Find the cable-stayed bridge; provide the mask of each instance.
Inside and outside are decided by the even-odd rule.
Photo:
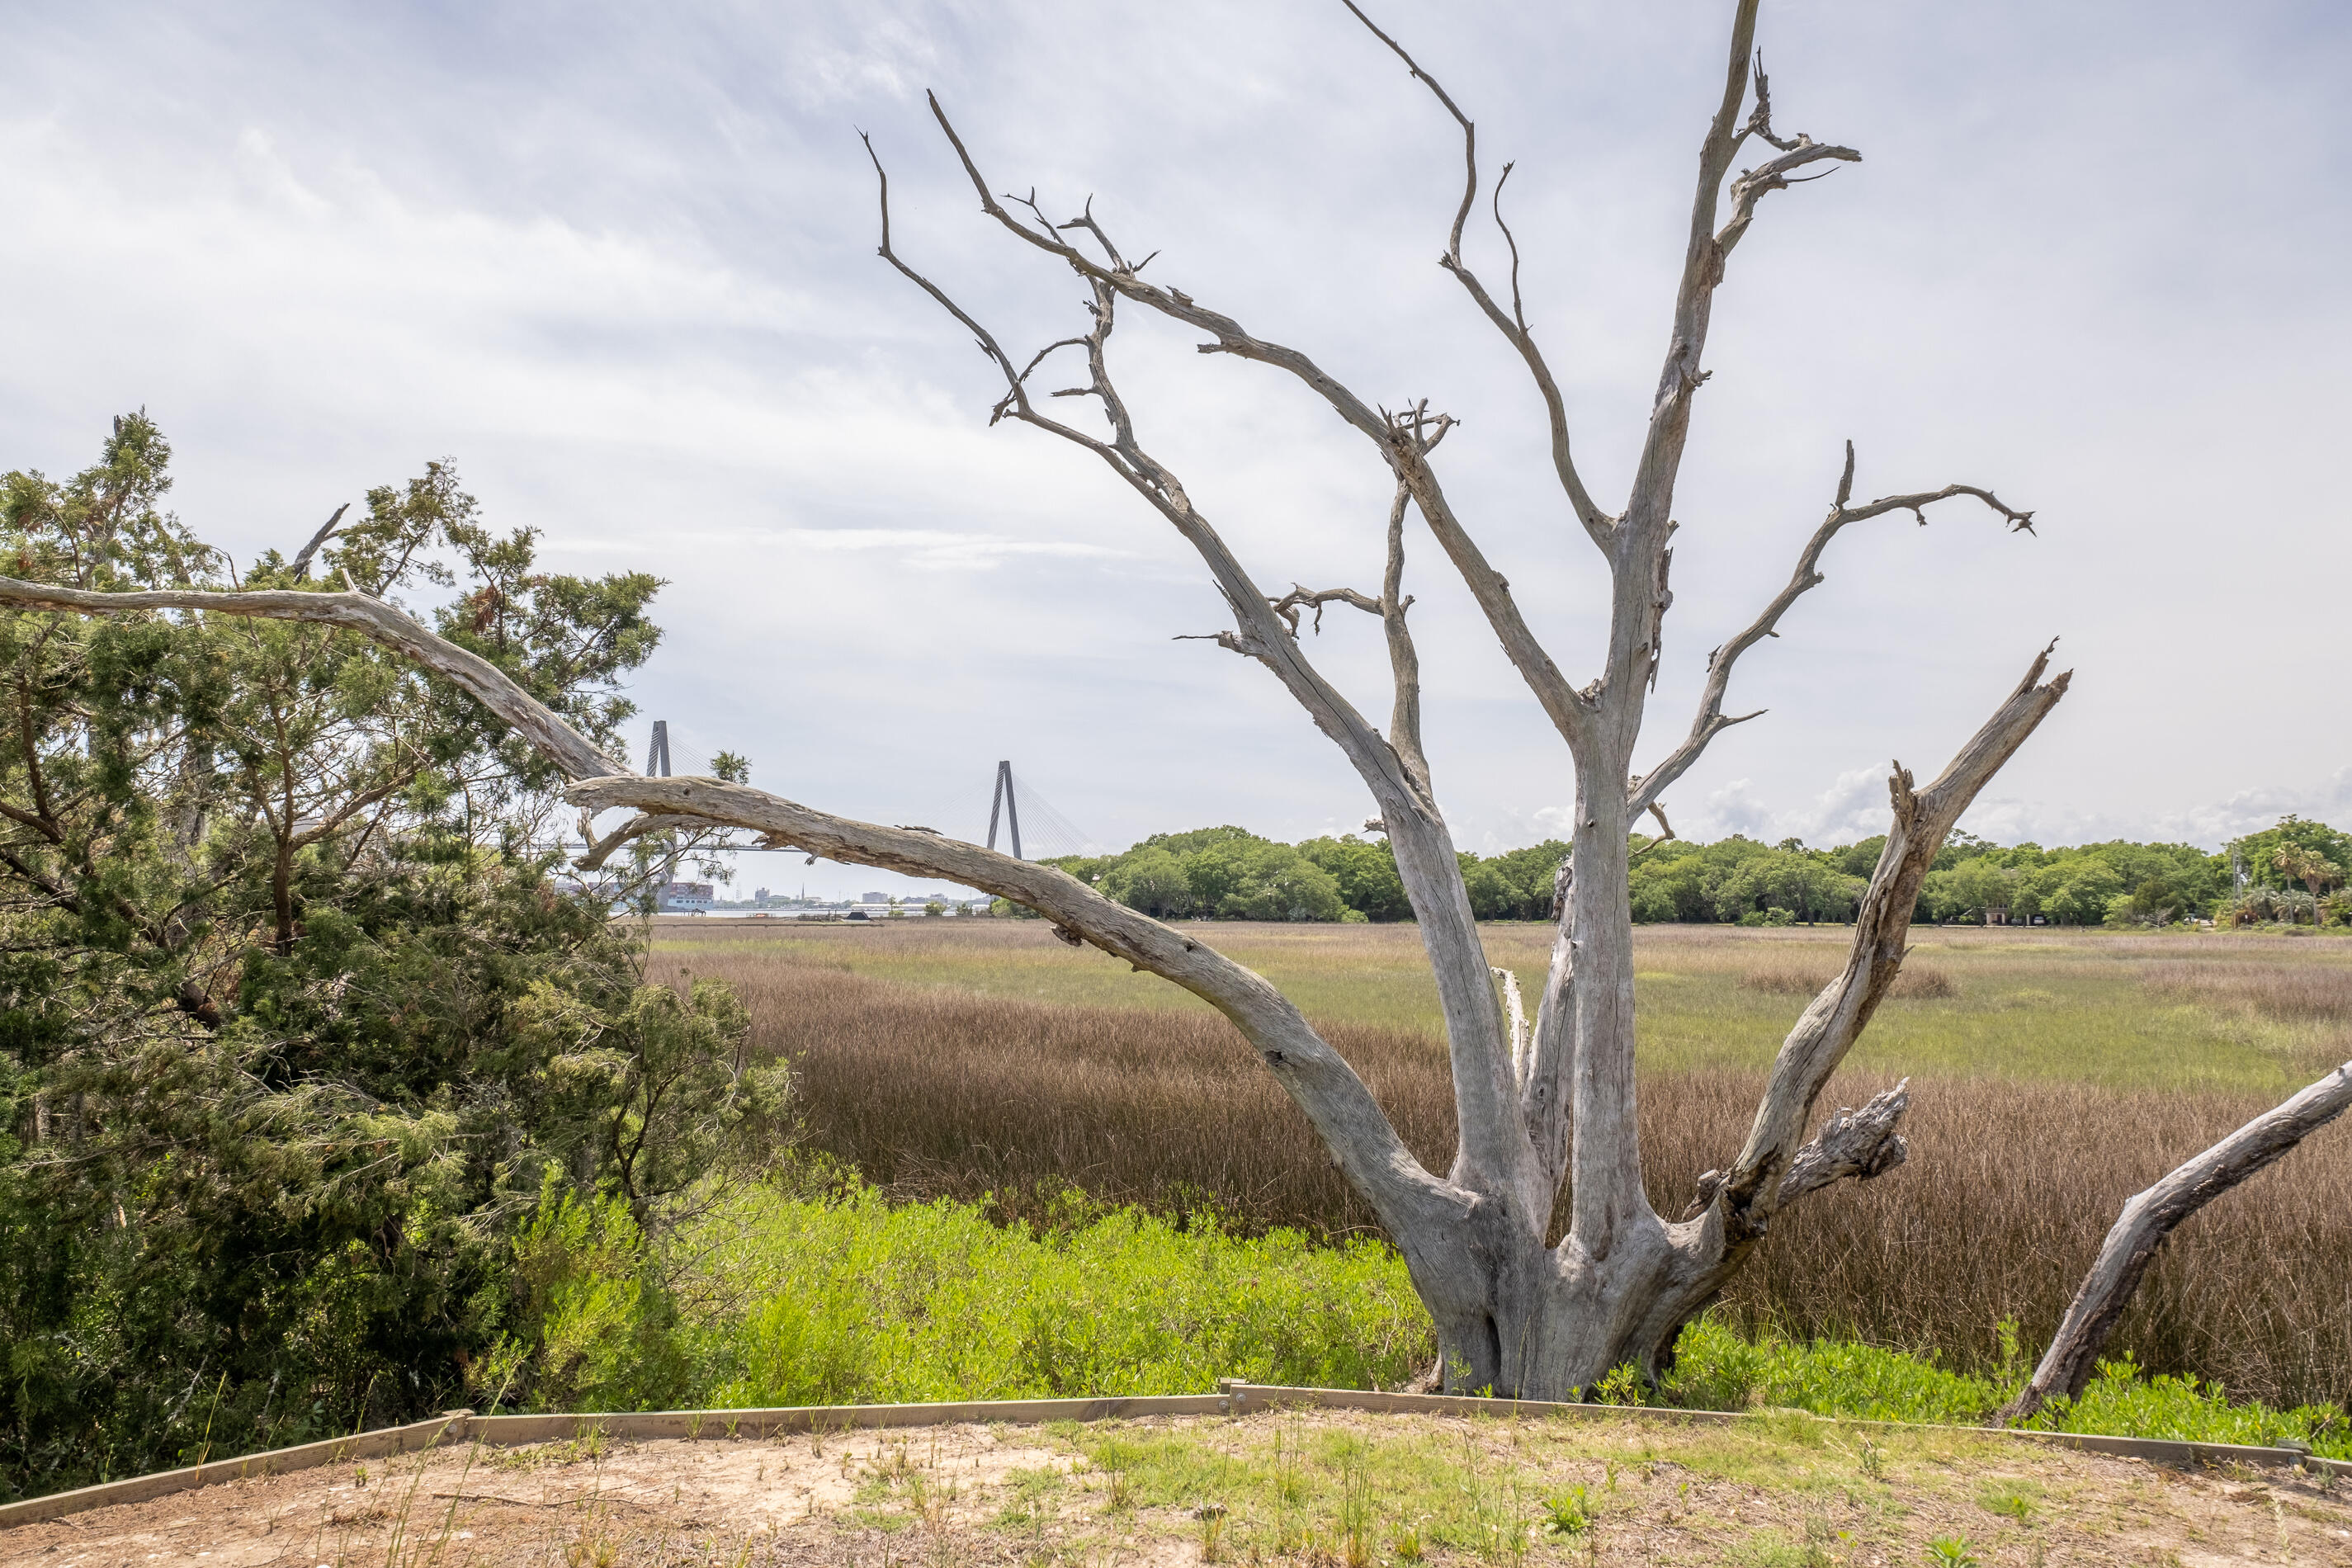
[[[1009,759],[998,762],[993,777],[985,843],[992,850],[1003,845],[1014,858],[1033,860],[1102,853],[1102,846],[1013,770]],[[667,721],[653,721],[643,770],[648,777],[711,775],[710,761],[672,735]],[[573,854],[585,847],[566,846]]]
[[[986,847],[998,848],[1001,834],[1015,858],[1040,859],[1101,853],[1101,847],[1014,772],[1009,760],[998,763],[992,795]]]

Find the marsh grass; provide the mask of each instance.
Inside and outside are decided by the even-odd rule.
[[[2352,1050],[2340,997],[2352,994],[2352,946],[2253,936],[2165,937],[1927,931],[1912,966],[1937,994],[1891,1000],[1825,1100],[1824,1112],[1911,1076],[1910,1163],[1873,1184],[1833,1187],[1783,1218],[1725,1300],[1730,1321],[1801,1337],[1840,1336],[1934,1352],[1953,1367],[1988,1372],[2002,1363],[1999,1323],[2015,1319],[2028,1345],[2045,1340],[2125,1198]],[[1372,1219],[1230,1025],[1170,985],[1052,942],[1038,922],[908,922],[870,931],[809,931],[777,939],[716,925],[663,931],[663,956],[734,984],[751,1007],[759,1047],[793,1060],[806,1139],[899,1197],[950,1196],[984,1204],[996,1218],[1055,1226],[1067,1189],[1174,1215],[1208,1212],[1243,1234],[1287,1226],[1326,1237],[1372,1231]],[[2352,1394],[2352,1129],[2337,1126],[2185,1226],[2158,1259],[2113,1344],[2149,1372],[2192,1374],[2278,1405]],[[1843,932],[1644,927],[1636,947],[1643,1020],[1642,1139],[1653,1201],[1676,1215],[1699,1175],[1737,1152],[1771,1056],[1806,996],[1749,983],[1758,974],[1825,978],[1842,958]],[[1442,1169],[1454,1141],[1447,1068],[1410,928],[1217,927],[1216,942],[1297,995],[1375,1092],[1418,1158]],[[1490,953],[1537,981],[1549,932],[1508,925],[1486,930]]]
[[[1796,994],[1811,998],[1825,988],[1840,971],[1822,968],[1782,966],[1748,970],[1742,973],[1738,984],[1742,989],[1777,995]],[[1949,973],[1943,969],[1916,963],[1904,966],[1887,994],[1896,1000],[1943,999],[1955,995],[1958,989]]]
[[[2167,997],[2283,1020],[2352,1025],[2352,965],[2326,963],[2281,963],[2165,961],[2148,963],[2140,969],[2139,979],[2151,991]]]

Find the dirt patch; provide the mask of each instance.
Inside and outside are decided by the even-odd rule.
[[[1739,1563],[1759,1568],[1885,1568],[1929,1561],[1939,1549],[1982,1564],[2352,1563],[2352,1487],[2282,1471],[2183,1474],[2129,1460],[2049,1450],[1961,1433],[1888,1433],[1794,1415],[1731,1429],[1620,1422],[1276,1414],[1047,1427],[973,1426],[723,1441],[575,1442],[504,1450],[473,1447],[239,1482],[0,1531],[0,1568],[270,1568],[674,1564],[1171,1563],[1296,1562],[1311,1564]]]

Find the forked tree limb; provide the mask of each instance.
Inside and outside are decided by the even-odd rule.
[[[1972,800],[2064,695],[2071,671],[2042,683],[2051,649],[2042,650],[2021,682],[1930,785],[1915,791],[1910,773],[1897,765],[1890,783],[1894,819],[1877,867],[1860,905],[1847,966],[1810,1005],[1780,1047],[1746,1143],[1717,1194],[1728,1244],[1759,1237],[1780,1201],[1783,1180],[1792,1168],[1817,1099],[1892,985],[1905,956],[1905,942],[1921,885],[1946,837]]]
[[[1899,1131],[1899,1121],[1908,1109],[1907,1079],[1874,1097],[1858,1110],[1843,1108],[1791,1159],[1775,1203],[1782,1208],[1842,1179],[1870,1180],[1907,1161],[1908,1144]],[[1703,1213],[1725,1180],[1722,1172],[1711,1170],[1698,1177],[1696,1197],[1681,1217],[1687,1221]]]
[[[304,577],[315,554],[337,531],[350,503],[346,502],[338,506],[327,521],[301,548],[289,564],[289,573],[298,580]]]
[[[392,605],[360,592],[316,593],[289,590],[205,591],[172,589],[106,593],[0,577],[0,606],[16,609],[107,615],[175,609],[220,612],[243,616],[329,625],[358,633],[452,681],[519,732],[568,779],[576,780],[626,771],[488,660],[438,636]]]
[[[1829,544],[1847,526],[1897,511],[1911,511],[1925,527],[1927,506],[1958,497],[1972,497],[1998,514],[2012,531],[2031,531],[2033,513],[2011,508],[1988,489],[1953,483],[1938,490],[1884,497],[1857,506],[1851,504],[1855,462],[1853,444],[1848,440],[1836,498],[1824,519],[1802,549],[1790,579],[1748,626],[1709,655],[1706,679],[1697,712],[1689,733],[1654,770],[1637,781],[1631,800],[1633,813],[1645,808],[1690,768],[1721,731],[1761,716],[1762,711],[1727,716],[1722,709],[1734,665],[1748,649],[1765,638],[1778,636],[1778,623],[1801,596],[1827,581],[1819,565]]]
[[[1512,260],[1512,307],[1507,313],[1462,256],[1465,228],[1479,191],[1475,124],[1437,80],[1426,72],[1395,38],[1375,24],[1353,0],[1342,1],[1360,23],[1405,64],[1413,79],[1424,84],[1462,131],[1465,164],[1465,188],[1439,264],[1460,282],[1480,310],[1522,357],[1545,403],[1555,475],[1582,527],[1606,554],[1617,522],[1591,497],[1575,465],[1564,401],[1555,377],[1527,321],[1517,285],[1518,258],[1517,247],[1500,216],[1501,180],[1493,194],[1496,222],[1510,243]]]
[[[1376,616],[1382,614],[1381,600],[1349,588],[1310,590],[1295,584],[1289,593],[1269,601],[1273,611],[1283,618],[1293,634],[1297,634],[1298,615],[1302,609],[1313,610],[1312,628],[1319,634],[1322,609],[1328,604],[1341,603]]]
[[[2027,1420],[2053,1397],[2079,1398],[2095,1372],[2100,1352],[2160,1247],[2174,1229],[2203,1206],[2278,1161],[2313,1132],[2352,1109],[2352,1061],[2347,1061],[2280,1105],[2262,1114],[2126,1202],[2041,1362],[2021,1392],[1998,1413],[2001,1422]]]
[[[712,826],[705,817],[675,814],[639,814],[601,838],[593,834],[593,813],[583,811],[580,819],[586,850],[574,863],[575,868],[583,872],[600,870],[614,851],[648,833],[670,830],[699,830]]]
[[[1593,705],[1568,679],[1534,634],[1511,595],[1508,581],[1493,566],[1454,510],[1420,440],[1297,349],[1253,335],[1233,318],[1201,305],[1179,289],[1146,282],[1106,241],[1108,266],[1061,237],[1060,227],[1081,226],[1101,238],[1101,226],[1089,216],[1061,226],[1039,217],[1034,226],[1015,216],[996,195],[935,95],[929,94],[930,110],[959,159],[984,212],[1021,240],[1062,260],[1090,283],[1209,335],[1200,352],[1229,354],[1281,369],[1307,384],[1352,427],[1377,444],[1392,472],[1410,487],[1416,505],[1538,703],[1572,749],[1585,743]],[[977,332],[977,325],[957,310],[958,318]],[[944,297],[926,282],[924,288],[945,304]],[[1037,211],[1033,199],[1018,204]]]

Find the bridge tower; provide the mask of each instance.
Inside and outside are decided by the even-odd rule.
[[[1009,760],[1001,760],[998,764],[992,801],[987,846],[992,850],[996,848],[1001,814],[1009,826],[1012,856],[1017,859],[1024,858],[1021,830],[1013,774]]]

